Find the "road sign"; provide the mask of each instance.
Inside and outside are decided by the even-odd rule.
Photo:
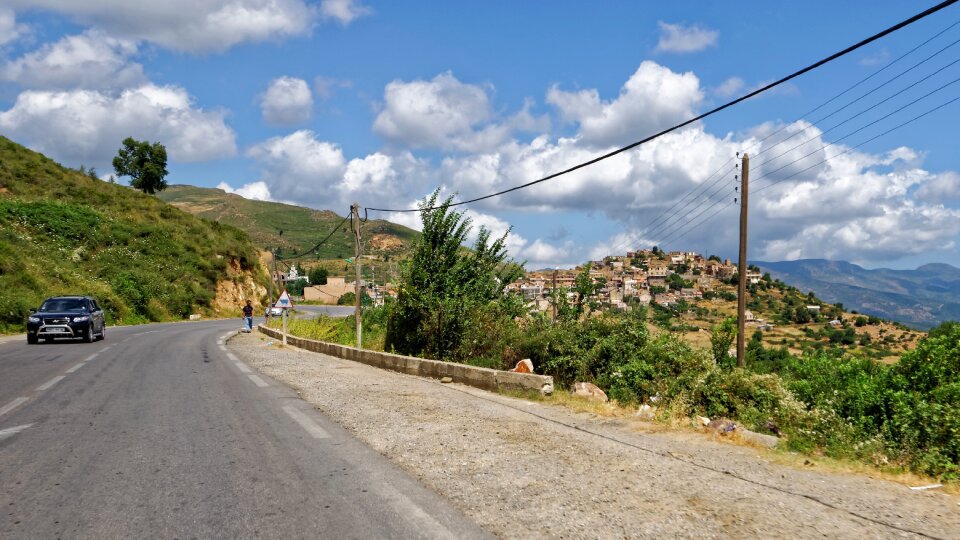
[[[285,309],[294,307],[287,291],[284,289],[282,293],[279,298],[275,304],[275,307],[283,308]]]

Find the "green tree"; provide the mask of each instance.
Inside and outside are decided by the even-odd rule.
[[[594,292],[594,288],[593,281],[590,275],[591,264],[588,261],[577,275],[575,279],[575,287],[577,294],[576,310],[578,315],[582,314],[586,301]]]
[[[152,194],[164,190],[167,186],[165,177],[168,173],[166,168],[167,156],[165,147],[158,142],[151,144],[147,141],[139,141],[129,137],[123,140],[119,153],[113,160],[113,166],[117,176],[129,176],[131,186],[148,194]]]
[[[308,277],[311,284],[316,285],[323,285],[327,284],[328,273],[327,269],[321,267],[317,267],[310,270]]]
[[[450,209],[452,197],[438,205],[438,189],[420,204],[423,232],[413,243],[411,256],[401,266],[397,300],[392,306],[388,317],[385,349],[411,355],[427,354],[440,359],[459,359],[458,352],[464,349],[467,335],[482,336],[475,326],[480,323],[484,311],[496,308],[495,304],[502,300],[505,287],[522,275],[522,266],[508,261],[505,243],[508,232],[494,241],[489,230],[481,226],[471,252],[462,248],[471,230],[471,220]],[[502,313],[509,318],[520,313]],[[508,302],[504,305],[515,306],[515,302]]]
[[[733,317],[728,317],[719,324],[714,326],[711,331],[710,341],[712,353],[715,361],[718,365],[726,367],[731,365],[731,358],[729,352],[730,347],[737,335],[737,320]]]

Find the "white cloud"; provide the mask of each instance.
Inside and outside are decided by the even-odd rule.
[[[314,80],[314,91],[321,100],[325,100],[331,98],[337,89],[350,88],[353,86],[353,82],[349,80],[321,76],[317,76]]]
[[[173,50],[192,52],[224,51],[238,44],[309,34],[317,16],[316,9],[304,0],[166,0],[162,2],[134,2],[127,0],[88,0],[81,2],[58,0],[7,0],[8,8],[39,9],[65,14],[78,23],[103,30],[114,36],[151,42]]]
[[[273,202],[274,200],[271,195],[269,188],[265,182],[259,181],[243,185],[239,188],[235,189],[228,184],[224,182],[219,183],[216,187],[228,193],[235,194],[250,200],[268,201]]]
[[[745,82],[740,77],[730,77],[718,86],[713,89],[713,93],[718,96],[724,98],[728,98],[732,97],[745,87]]]
[[[703,98],[698,79],[692,72],[680,74],[650,61],[644,61],[621,89],[619,97],[611,101],[602,102],[598,92],[593,89],[574,92],[564,92],[554,85],[547,93],[547,102],[555,106],[564,119],[577,122],[580,127],[580,135],[585,143],[597,145],[612,145],[621,146],[643,138],[694,116],[696,108]]]
[[[246,155],[256,161],[262,171],[260,181],[265,183],[276,198],[318,208],[332,209],[341,212],[355,200],[372,207],[395,207],[398,200],[409,200],[424,187],[424,182],[433,177],[426,170],[426,165],[407,152],[394,155],[376,153],[360,158],[346,159],[339,145],[317,139],[313,131],[301,130],[286,136],[271,138],[248,149]]]
[[[261,99],[261,110],[264,118],[268,123],[276,125],[291,125],[305,122],[311,117],[313,105],[313,98],[306,81],[297,78],[287,77],[280,77],[272,81]]]
[[[389,140],[415,148],[438,148],[451,150],[476,151],[493,147],[505,141],[509,135],[509,130],[503,126],[489,124],[491,117],[489,98],[484,88],[461,82],[448,72],[439,75],[430,81],[419,80],[411,82],[394,81],[388,84],[385,91],[383,108],[375,119],[373,131]]]
[[[82,88],[102,89],[121,88],[139,85],[146,81],[142,65],[130,62],[130,58],[138,53],[136,44],[129,40],[111,38],[98,30],[89,30],[79,35],[66,36],[54,43],[48,43],[38,49],[0,67],[0,79],[15,82],[19,85],[35,89]]]
[[[0,113],[0,128],[4,133],[57,160],[73,166],[81,164],[93,165],[102,170],[107,170],[122,140],[128,136],[160,142],[166,146],[171,161],[203,161],[231,156],[236,153],[235,134],[224,122],[225,113],[221,111],[207,111],[194,107],[186,91],[180,87],[148,85],[127,89],[117,95],[91,90],[47,91],[27,91],[20,94],[12,108]]]
[[[323,0],[320,7],[322,17],[326,19],[334,19],[344,25],[350,24],[354,20],[362,16],[369,15],[374,11],[370,8],[362,5],[359,1],[353,0]]]
[[[719,36],[719,32],[696,25],[687,27],[679,24],[671,24],[659,21],[660,35],[656,50],[662,52],[685,53],[701,51],[711,46],[715,46]]]
[[[960,201],[960,174],[952,171],[948,171],[941,174],[933,175],[924,181],[916,192],[915,197],[919,200],[935,204]]]
[[[18,39],[28,31],[26,25],[16,23],[16,16],[14,10],[8,9],[0,8],[0,45],[10,43]]]

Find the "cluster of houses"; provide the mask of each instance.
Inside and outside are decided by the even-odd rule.
[[[630,302],[643,304],[656,303],[667,308],[681,300],[691,301],[702,298],[704,293],[716,290],[721,281],[727,280],[738,273],[738,268],[727,259],[722,261],[715,257],[706,258],[695,252],[672,251],[668,252],[646,249],[589,262],[588,272],[594,286],[590,299],[606,307],[616,309],[627,309]],[[520,293],[531,308],[543,311],[551,309],[552,290],[564,291],[570,301],[576,301],[576,277],[583,271],[583,267],[570,270],[544,270],[529,272],[525,277],[509,286],[508,290]],[[342,277],[327,277],[327,284],[309,284],[304,287],[302,299],[327,304],[337,304],[342,295],[355,290],[355,282]],[[362,279],[361,284],[376,305],[382,305],[384,297],[396,294],[391,284],[380,285]],[[299,275],[295,266],[285,273],[279,273],[273,278],[280,282],[290,282],[306,278]],[[759,272],[748,271],[746,277],[748,283],[758,283],[762,277]],[[677,287],[678,280],[673,275],[679,277],[684,286]]]
[[[328,305],[337,305],[341,297],[348,293],[354,293],[356,289],[356,281],[348,281],[343,277],[327,277],[325,284],[309,284],[307,277],[299,274],[296,266],[292,266],[287,272],[277,272],[273,277],[275,283],[280,283],[282,287],[288,283],[300,280],[307,280],[307,285],[303,287],[303,296],[294,297],[294,301],[310,301]],[[362,279],[360,284],[375,305],[382,305],[386,296],[395,296],[395,292],[390,284],[382,285]]]
[[[609,256],[589,263],[589,275],[594,285],[594,291],[590,299],[615,309],[626,309],[631,301],[643,304],[655,303],[668,307],[682,299],[688,301],[702,298],[704,293],[716,289],[720,281],[728,279],[738,273],[738,268],[728,260],[722,261],[715,257],[706,258],[695,252],[642,250],[630,252],[621,256]],[[565,291],[571,301],[576,300],[576,277],[583,271],[583,267],[572,270],[542,270],[528,273],[525,278],[511,285],[511,289],[521,293],[526,301],[539,311],[550,309],[550,300],[553,290]],[[762,277],[759,272],[747,271],[747,282],[758,283]],[[676,274],[685,286],[670,286],[680,282],[669,277]]]

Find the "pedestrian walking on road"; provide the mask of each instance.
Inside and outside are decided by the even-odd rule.
[[[248,333],[252,332],[253,314],[253,309],[251,301],[247,299],[246,304],[242,309],[245,327],[245,331]]]

